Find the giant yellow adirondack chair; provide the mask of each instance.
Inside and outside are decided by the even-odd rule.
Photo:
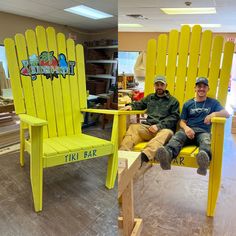
[[[45,30],[42,26],[38,26],[35,31],[31,30],[26,30],[25,35],[17,33],[14,39],[7,38],[4,42],[10,75],[16,113],[20,116],[20,136],[21,140],[20,153],[20,165],[24,166],[24,150],[30,154],[30,174],[35,212],[42,211],[43,171],[44,168],[65,164],[102,156],[109,155],[106,183],[106,187],[110,189],[113,188],[117,171],[117,140],[118,120],[117,111],[99,110],[87,109],[87,100],[85,80],[84,60],[83,45],[75,45],[72,39],[65,39],[65,35],[61,33],[56,34],[54,29],[50,27]],[[109,114],[115,114],[111,139],[111,141],[104,140],[99,138],[90,136],[82,133],[81,126],[83,119],[82,112],[86,111]],[[29,130],[29,138],[25,139],[25,129]]]
[[[153,92],[153,78],[157,75],[167,75],[168,91],[179,100],[181,109],[184,102],[194,97],[194,87],[197,76],[204,76],[209,78],[209,84],[210,90],[208,94],[209,97],[217,98],[224,107],[226,102],[227,92],[231,69],[232,61],[232,57],[234,50],[234,44],[231,42],[226,42],[223,48],[223,37],[218,36],[213,39],[212,32],[208,30],[203,32],[199,25],[193,26],[192,31],[188,25],[182,27],[180,34],[177,30],[173,30],[169,33],[169,37],[165,34],[159,35],[158,40],[154,39],[149,40],[147,48],[146,76],[145,81],[145,96]],[[208,216],[214,216],[216,203],[220,186],[221,176],[222,160],[225,118],[212,118],[212,160],[210,166],[209,179],[207,213]],[[189,146],[182,149],[178,157],[172,163],[176,165],[190,167],[197,167],[196,156],[198,149],[194,146]],[[120,127],[121,133],[119,139],[120,141],[125,132],[124,115],[120,116]],[[146,143],[140,143],[134,147],[134,151],[140,151],[145,147]],[[138,111],[131,111],[134,113],[138,113]],[[128,112],[123,112],[122,114],[128,114]]]

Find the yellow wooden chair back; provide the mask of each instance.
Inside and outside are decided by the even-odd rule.
[[[230,42],[224,42],[223,36],[217,36],[213,38],[212,32],[209,30],[202,32],[202,28],[198,25],[195,25],[192,29],[186,25],[181,28],[181,33],[174,29],[169,33],[169,37],[165,34],[161,34],[157,39],[150,39],[147,48],[147,62],[145,84],[145,96],[153,92],[153,79],[155,75],[165,75],[167,79],[168,89],[172,95],[176,97],[180,103],[180,107],[182,107],[183,103],[194,97],[194,89],[196,77],[201,76],[208,78],[210,90],[208,96],[218,99],[224,107],[225,106],[227,95],[227,90],[229,82],[232,62],[232,57],[234,49],[234,43]]]
[[[9,71],[11,79],[12,88],[14,99],[15,110],[17,114],[26,114],[47,120],[48,124],[44,129],[44,137],[53,137],[71,134],[77,134],[81,133],[81,127],[82,117],[80,112],[80,108],[86,108],[87,104],[84,65],[83,47],[80,45],[75,46],[73,39],[65,39],[65,35],[61,33],[56,34],[54,28],[50,27],[45,30],[42,26],[38,26],[35,31],[31,30],[27,30],[25,34],[17,34],[14,39],[5,39],[6,55],[9,63]]]

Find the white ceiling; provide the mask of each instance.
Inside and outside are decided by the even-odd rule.
[[[215,7],[218,14],[206,15],[167,15],[162,12],[159,8],[166,7],[186,7],[184,3],[186,0],[118,0],[118,12],[119,16],[118,21],[120,23],[136,23],[141,24],[145,27],[141,28],[120,28],[119,31],[124,32],[167,32],[174,28],[180,29],[181,24],[207,24],[220,24],[223,26],[220,28],[209,28],[214,32],[236,32],[236,0],[188,0],[192,2],[191,7]],[[130,17],[126,16],[128,14],[140,14],[149,19],[146,20],[134,19]]]
[[[117,27],[117,7],[117,0],[0,0],[0,11],[33,18],[55,23],[71,26],[88,31],[95,31]],[[82,4],[105,12],[114,15],[114,17],[99,20],[95,20],[80,16],[64,11],[63,9],[79,5]]]

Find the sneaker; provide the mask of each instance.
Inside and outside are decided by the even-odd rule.
[[[210,161],[209,162],[209,157],[207,153],[205,151],[201,150],[201,152],[200,150],[196,157],[198,165],[199,165],[199,168],[197,169],[197,173],[201,175],[205,175],[204,176],[207,174],[207,169],[209,165]]]
[[[164,148],[166,147],[160,147],[157,151],[157,153],[155,159],[155,160],[160,162],[160,165],[163,170],[170,170],[171,168],[171,161],[172,159],[169,152]]]

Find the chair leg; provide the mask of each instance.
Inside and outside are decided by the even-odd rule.
[[[221,172],[222,162],[218,163],[212,163],[211,167],[210,168],[209,178],[208,195],[207,216],[213,217],[215,213],[216,204],[220,188],[221,180]]]
[[[24,126],[22,122],[21,121],[20,128],[20,164],[22,168],[24,165],[24,158],[25,142],[24,131],[24,127],[22,126]]]
[[[208,197],[207,212],[207,216],[209,216],[213,217],[215,213],[216,204],[221,183],[222,164],[223,154],[223,150],[224,136],[221,134],[224,134],[224,123],[220,124],[213,124],[212,129],[212,141],[211,145],[212,153],[212,158],[210,168],[209,176]]]
[[[114,115],[113,125],[111,139],[112,144],[113,142],[114,147],[114,151],[112,155],[110,155],[108,162],[107,173],[106,182],[106,186],[108,189],[112,189],[114,187],[115,181],[117,175],[118,163],[118,133],[117,135],[118,129],[118,115]]]
[[[106,185],[106,186],[108,189],[112,189],[114,186],[117,174],[118,162],[118,151],[116,151],[111,155],[109,157],[107,170]]]
[[[31,184],[33,196],[35,212],[37,212],[42,211],[42,207],[43,181],[43,164],[42,160],[43,154],[43,127],[31,127],[31,140],[34,140],[31,144],[31,153],[30,168],[30,172]]]

